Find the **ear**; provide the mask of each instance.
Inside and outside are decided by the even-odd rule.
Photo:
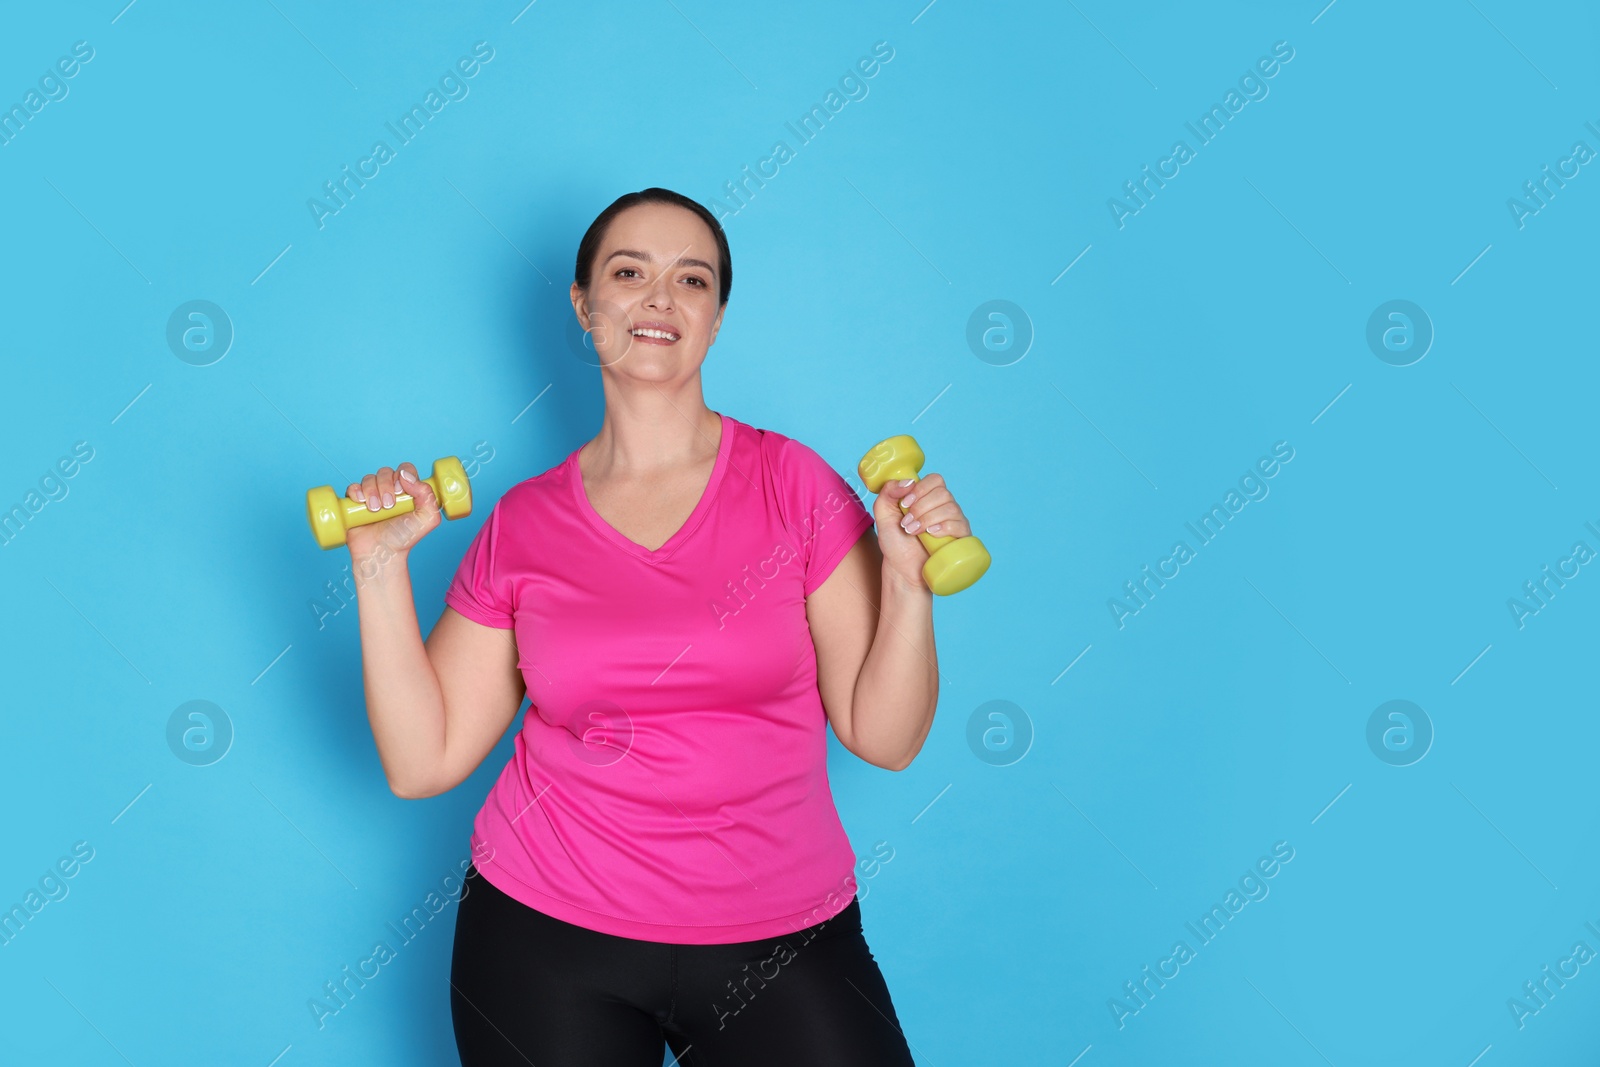
[[[719,310],[718,314],[713,324],[708,344],[708,348],[714,344],[726,311],[727,304],[724,304]]]
[[[570,289],[569,297],[581,327],[586,331],[590,328],[585,304],[583,291],[576,282],[573,282]]]

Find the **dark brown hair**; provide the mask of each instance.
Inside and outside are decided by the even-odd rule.
[[[574,281],[582,290],[589,290],[594,262],[607,229],[615,216],[627,208],[646,203],[667,203],[688,209],[700,217],[711,231],[718,249],[719,305],[727,304],[732,282],[731,254],[725,232],[711,212],[699,203],[674,191],[657,186],[620,196],[602,211],[591,224],[581,240],[577,251]]]

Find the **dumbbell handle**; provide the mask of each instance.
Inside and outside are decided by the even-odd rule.
[[[393,492],[394,505],[374,511],[364,502],[342,497],[340,501],[346,529],[378,522],[415,511],[415,497],[398,489]],[[438,475],[419,480],[432,486],[436,499],[442,498],[442,488],[438,482]]]
[[[930,535],[925,529],[918,532],[916,536],[930,556],[939,549],[956,539],[954,535]],[[889,472],[885,481],[900,481],[909,478],[913,481],[913,487],[921,481],[916,470],[903,467],[884,468]],[[899,502],[903,511],[907,509],[903,496]]]
[[[922,528],[916,535],[929,556],[921,571],[929,588],[937,595],[949,595],[967,588],[985,573],[991,562],[991,557],[979,538],[970,535],[962,537],[952,535],[934,536]],[[917,474],[926,457],[910,435],[896,435],[879,442],[859,461],[858,470],[868,491],[877,493],[891,481],[911,480],[912,488],[921,480]],[[902,495],[899,500],[902,511],[906,511],[905,499]]]
[[[415,499],[411,494],[398,490],[398,482],[391,507],[371,510],[366,503],[338,495],[329,484],[307,492],[307,516],[313,535],[324,550],[344,544],[347,530],[410,513],[415,510]],[[471,512],[471,496],[467,478],[458,458],[451,456],[436,461],[429,476],[421,480],[431,487],[444,518],[455,519],[463,517]]]
[[[920,481],[919,468],[903,456],[897,459],[888,439],[876,446],[868,453],[861,472],[865,480],[879,485],[911,479],[914,485]],[[916,535],[929,555],[956,539],[953,535],[934,536],[923,530]],[[907,508],[902,497],[899,502],[903,511]]]

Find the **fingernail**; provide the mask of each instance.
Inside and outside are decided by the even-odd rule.
[[[366,497],[363,489],[358,486],[354,494],[357,500],[362,503],[366,503]]]
[[[916,493],[911,493],[902,498],[900,502],[903,507],[910,507],[912,503],[916,500]]]
[[[900,485],[904,487],[912,485],[915,479],[906,479],[902,481],[901,480]]]

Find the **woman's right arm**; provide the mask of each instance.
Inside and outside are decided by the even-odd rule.
[[[403,482],[388,467],[352,486],[348,496],[378,502],[404,490],[416,499],[413,513],[351,529],[348,539],[357,594],[363,677],[368,715],[383,769],[391,790],[400,798],[419,799],[444,793],[467,778],[493,748],[515,716],[525,693],[513,631],[482,625],[447,607],[424,644],[422,640],[407,565],[410,548],[440,521],[430,487],[416,480],[411,464],[402,464]]]

